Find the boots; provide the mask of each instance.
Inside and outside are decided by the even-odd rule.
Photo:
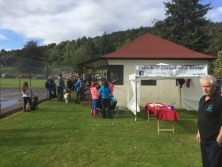
[[[95,110],[93,110],[93,114],[94,118],[98,118],[97,113],[97,111]]]
[[[23,112],[26,112],[26,105],[23,105]]]

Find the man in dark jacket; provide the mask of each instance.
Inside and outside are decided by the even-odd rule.
[[[202,159],[202,161],[203,167],[222,167],[222,98],[219,93],[216,92],[217,82],[217,81],[213,76],[209,75],[208,75],[206,76],[205,76],[200,80],[202,91],[204,95],[200,100],[199,104],[198,115],[198,131],[196,137],[196,139],[200,144]]]
[[[52,93],[55,86],[55,84],[52,80],[52,77],[50,76],[49,75],[48,79],[45,84],[45,88],[47,89],[47,96],[48,100],[51,100],[52,96]]]
[[[66,88],[67,86],[67,92],[69,95],[69,99],[71,99],[71,91],[73,87],[73,83],[70,77],[69,77],[67,81]]]
[[[75,90],[77,94],[76,101],[79,105],[81,101],[84,97],[84,90],[85,86],[84,83],[81,78],[78,78],[78,80],[75,85]]]
[[[57,81],[57,86],[58,96],[58,100],[61,101],[62,101],[63,95],[63,91],[65,87],[64,80],[62,77],[62,74],[60,74]]]

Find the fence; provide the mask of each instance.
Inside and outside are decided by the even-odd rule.
[[[56,80],[60,73],[65,80],[69,77],[74,78],[75,76],[73,67],[66,66],[62,65],[54,65],[39,61],[27,59],[15,57],[10,57],[10,62],[6,63],[11,65],[9,66],[5,66],[1,65],[0,70],[0,77],[1,75],[0,82],[0,115],[11,110],[18,108],[18,106],[22,106],[23,101],[21,92],[23,83],[27,81],[30,87],[32,87],[34,95],[38,96],[40,100],[47,99],[47,92],[45,88],[45,83],[48,77],[48,76],[52,76]]]

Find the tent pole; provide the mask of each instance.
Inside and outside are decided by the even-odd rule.
[[[137,114],[137,77],[135,77],[135,79],[136,83],[135,81],[135,86],[136,90],[135,88],[136,96],[136,107],[135,120],[136,121]]]
[[[180,102],[179,106],[180,104],[180,110],[181,108],[181,89],[180,85],[178,81],[176,81],[178,86],[179,92],[179,104]]]
[[[130,81],[128,80],[127,93],[127,106],[129,103],[129,91],[130,87],[129,84],[130,86]]]
[[[180,94],[180,110],[181,108],[181,87],[179,87],[180,91],[179,90]]]

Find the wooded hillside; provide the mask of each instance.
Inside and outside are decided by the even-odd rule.
[[[164,3],[167,17],[165,20],[154,20],[154,27],[143,27],[116,32],[109,34],[105,32],[101,36],[93,37],[84,37],[70,41],[64,41],[58,44],[54,43],[39,47],[37,41],[30,41],[25,45],[23,49],[19,50],[5,51],[3,48],[0,53],[0,65],[7,66],[13,65],[13,58],[14,56],[42,61],[54,64],[58,64],[62,65],[71,66],[75,68],[78,63],[99,57],[111,53],[145,34],[146,33],[150,33],[188,48],[208,55],[217,56],[218,52],[222,50],[222,22],[216,23],[206,20],[205,16],[209,10],[211,10],[210,4],[203,5],[198,2],[200,1],[192,0],[182,0],[176,1],[172,0],[171,2]]]

